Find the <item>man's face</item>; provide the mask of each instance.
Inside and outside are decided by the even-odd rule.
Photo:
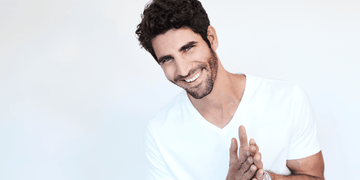
[[[218,60],[216,55],[199,34],[194,33],[190,28],[183,28],[179,29],[172,29],[163,34],[156,36],[152,41],[153,48],[160,64],[168,80],[181,87],[187,91],[191,96],[197,99],[201,99],[210,93],[212,90],[216,76],[218,65]]]

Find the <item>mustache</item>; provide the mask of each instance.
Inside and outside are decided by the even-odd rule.
[[[174,80],[175,82],[180,81],[182,81],[188,78],[193,75],[196,71],[206,68],[206,65],[204,64],[202,64],[197,67],[190,70],[189,73],[185,76],[183,76],[179,75],[174,78]]]

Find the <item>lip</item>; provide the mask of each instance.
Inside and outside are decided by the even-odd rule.
[[[200,76],[202,72],[202,70],[201,70],[198,72],[190,78],[184,79],[184,81],[188,83],[192,83],[196,81]]]

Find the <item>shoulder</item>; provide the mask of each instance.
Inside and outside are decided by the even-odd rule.
[[[280,89],[284,89],[293,90],[297,84],[294,82],[285,80],[273,79],[261,77],[251,76],[252,75],[247,75],[247,81],[253,85],[257,86],[259,88],[263,88]]]
[[[250,91],[251,94],[258,96],[266,96],[275,98],[281,96],[279,97],[286,98],[293,98],[294,94],[298,94],[303,92],[301,88],[297,83],[290,81],[274,79],[272,79],[247,75],[247,77],[246,90]]]
[[[170,102],[163,107],[155,114],[149,119],[148,124],[148,128],[149,126],[156,127],[160,127],[170,123],[176,121],[177,117],[179,117],[186,110],[185,106],[187,106],[187,96],[185,91],[181,91],[178,95],[173,98]]]
[[[153,149],[158,149],[162,151],[167,151],[165,150],[172,146],[177,146],[177,144],[172,143],[181,141],[182,136],[178,136],[181,134],[191,125],[191,118],[188,117],[192,114],[190,106],[191,102],[187,99],[187,95],[184,90],[175,97],[166,105],[155,114],[148,122],[145,134],[145,144],[147,149],[154,147]]]

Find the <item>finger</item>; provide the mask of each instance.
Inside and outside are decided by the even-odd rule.
[[[249,148],[247,140],[247,136],[246,131],[244,126],[240,126],[239,129],[239,134],[240,146],[239,155],[239,159],[241,163],[245,161],[246,160],[248,156],[246,155],[246,151],[247,152]]]
[[[259,147],[255,141],[254,139],[254,144],[257,150],[258,151],[259,151]]]
[[[257,167],[255,165],[251,165],[251,166],[248,171],[244,174],[243,175],[243,179],[249,179],[253,178],[253,177],[255,174],[257,170]]]
[[[256,152],[258,152],[256,147],[254,145],[250,145],[249,148],[249,153],[248,154],[252,155],[250,156],[255,156]]]
[[[261,180],[265,179],[264,178],[264,170],[263,169],[259,169],[256,174],[256,179]]]
[[[243,174],[248,171],[251,166],[253,165],[254,161],[253,162],[253,157],[249,156],[246,161],[242,164],[239,170],[239,174]]]
[[[254,139],[252,137],[249,142],[249,145],[253,145],[257,147],[257,145]]]
[[[250,147],[249,150],[250,148],[250,152],[249,154],[254,157],[254,163],[259,169],[263,168],[263,164],[261,160],[262,159],[261,157],[261,153],[259,152],[259,148],[256,143],[254,139],[250,139],[249,143]]]
[[[256,143],[254,139],[252,137],[249,142],[249,145],[255,145]]]
[[[240,148],[246,148],[248,147],[247,136],[246,132],[245,127],[241,125],[239,128],[239,136],[240,144]]]
[[[259,148],[256,143],[254,139],[250,139],[249,143],[250,149],[249,147],[251,156],[254,156],[257,150],[258,152],[259,150]]]
[[[257,178],[253,178],[252,180],[257,180]]]
[[[237,152],[238,148],[237,141],[235,138],[232,138],[231,143],[230,150],[229,148],[230,154],[230,158],[229,165],[230,165],[234,164],[237,160],[238,159]]]
[[[257,151],[253,159],[254,159],[254,163],[257,168],[262,169],[263,168],[263,164],[262,160],[261,153]]]

